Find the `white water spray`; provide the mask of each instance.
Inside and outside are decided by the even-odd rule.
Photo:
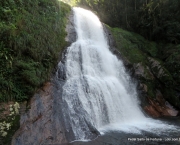
[[[138,133],[142,130],[152,131],[156,131],[162,128],[173,129],[173,126],[169,126],[145,117],[142,112],[139,106],[135,86],[130,83],[130,78],[126,72],[122,63],[117,57],[110,52],[105,35],[103,29],[102,25],[96,15],[89,11],[85,10],[81,8],[74,8],[74,19],[75,27],[77,34],[77,39],[68,49],[65,66],[66,66],[66,77],[67,79],[65,84],[63,87],[63,100],[67,103],[70,119],[72,125],[72,129],[76,136],[76,139],[85,139],[85,134],[81,125],[80,121],[84,118],[88,119],[94,127],[101,131],[104,131],[108,129],[117,129],[122,131]],[[82,114],[81,110],[85,110]]]

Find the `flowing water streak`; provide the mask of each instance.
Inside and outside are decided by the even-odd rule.
[[[152,131],[156,131],[163,127],[165,127],[169,129],[174,127],[172,126],[164,125],[161,123],[145,117],[139,107],[135,86],[130,83],[130,78],[126,72],[124,67],[121,61],[117,59],[117,57],[110,52],[104,32],[103,27],[96,15],[89,11],[81,8],[73,8],[74,14],[74,19],[75,27],[77,35],[77,39],[68,49],[65,66],[66,68],[66,82],[63,87],[63,93],[62,97],[64,101],[68,107],[68,112],[69,120],[72,126],[71,127],[76,139],[85,139],[85,135],[84,130],[87,126],[81,127],[83,122],[84,118],[90,122],[93,126],[99,130],[104,131],[108,129],[117,129],[123,131],[128,131],[132,132],[134,129],[134,133],[138,133],[142,130]]]

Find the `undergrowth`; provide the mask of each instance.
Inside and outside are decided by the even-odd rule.
[[[18,101],[22,101],[28,99],[43,83],[49,79],[51,74],[57,63],[60,53],[66,45],[65,38],[66,34],[65,30],[66,20],[67,13],[70,12],[70,7],[66,4],[62,2],[55,0],[31,0],[26,1],[18,0],[7,0],[5,1],[0,1],[0,65],[0,102],[13,100]]]

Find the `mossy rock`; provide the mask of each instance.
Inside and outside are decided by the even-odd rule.
[[[157,44],[153,42],[148,41],[141,36],[135,33],[131,32],[129,32],[125,30],[118,28],[111,28],[112,33],[117,44],[117,47],[122,54],[127,57],[128,60],[132,63],[138,63],[140,62],[147,63],[147,56],[149,56],[156,57],[158,53]]]
[[[111,28],[112,33],[117,45],[117,48],[123,56],[127,58],[129,62],[130,61],[133,65],[133,63],[137,63],[146,61],[145,59],[146,57],[143,52],[139,49],[139,46],[142,44],[137,43],[136,34],[132,33],[129,32],[119,28]],[[138,42],[140,42],[139,40]],[[133,42],[135,43],[132,43]]]
[[[180,78],[180,59],[180,45],[174,46],[176,45],[168,44],[170,45],[158,44],[145,40],[143,37],[137,34],[118,28],[112,28],[108,27],[112,32],[112,33],[117,45],[117,49],[119,50],[122,56],[123,57],[129,61],[135,72],[134,74],[135,76],[138,80],[141,85],[141,86],[145,86],[143,92],[147,92],[144,95],[153,98],[157,97],[156,96],[156,91],[157,89],[161,91],[164,97],[171,103],[175,106],[180,106],[180,102],[177,91],[178,89],[180,93],[180,84],[179,86]]]
[[[154,77],[150,70],[150,68],[146,65],[140,62],[141,63],[134,64],[133,67],[135,71],[135,75],[138,75],[139,77],[139,79],[144,80],[154,80]]]
[[[162,82],[161,83],[165,84],[166,87],[168,87],[172,86],[174,81],[171,75],[168,70],[164,67],[162,62],[159,60],[154,58],[148,57],[148,62],[149,60],[150,67],[153,73],[158,80]]]

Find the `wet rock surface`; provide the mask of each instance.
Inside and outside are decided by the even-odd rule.
[[[165,101],[165,100],[160,92],[160,91],[157,90],[156,97],[156,99],[154,99],[148,98],[149,104],[150,105],[145,106],[144,109],[146,112],[146,113],[155,118],[162,116],[177,116],[179,112],[180,111],[178,111],[175,109],[173,107],[169,102]]]
[[[21,115],[20,126],[19,130],[17,131],[13,137],[12,144],[13,145],[30,145],[49,144],[53,144],[66,143],[76,139],[73,131],[71,127],[71,123],[72,123],[68,117],[68,107],[67,109],[66,104],[62,99],[62,88],[64,81],[63,79],[59,78],[58,82],[57,81],[47,82],[43,88],[37,93],[34,96],[31,100],[30,105],[31,108],[25,113]],[[99,133],[86,119],[85,117],[83,121],[82,119],[82,125],[86,130],[86,138],[88,139],[92,139],[96,138],[99,134]],[[60,84],[59,82],[60,80],[61,82]],[[79,112],[82,113],[83,115],[83,112]]]
[[[52,92],[53,92],[55,88],[51,82],[47,82],[44,86],[39,92],[35,94],[33,98],[31,99],[30,106],[31,107],[28,111],[28,112],[21,115],[20,125],[20,129],[16,132],[13,138],[12,143],[14,145],[34,145],[46,143],[48,143],[67,142],[67,141],[62,131],[63,130],[63,126],[54,119],[54,105]]]
[[[61,61],[58,65],[58,69],[56,74],[52,77],[51,81],[47,82],[31,99],[29,104],[30,108],[27,112],[23,112],[21,116],[20,123],[20,127],[14,135],[12,141],[12,145],[30,145],[51,144],[60,144],[69,142],[76,139],[74,132],[71,126],[72,123],[68,115],[68,106],[64,101],[62,97],[62,88],[66,80],[66,76],[65,73],[66,69],[64,63],[65,63],[66,55],[67,50],[64,50]],[[82,122],[81,126],[85,129],[85,138],[90,140],[96,138],[99,134],[96,128],[95,129],[91,123],[85,118],[81,118]],[[76,40],[76,33],[74,27],[73,12],[71,12],[66,30],[69,33],[66,39],[70,44]],[[79,113],[84,114],[82,109]]]
[[[71,11],[70,16],[69,14],[68,21],[66,27],[66,32],[68,32],[67,35],[67,37],[65,38],[68,43],[70,44],[74,42],[75,42],[77,36],[74,25],[74,18],[73,14],[74,16],[73,11]]]

